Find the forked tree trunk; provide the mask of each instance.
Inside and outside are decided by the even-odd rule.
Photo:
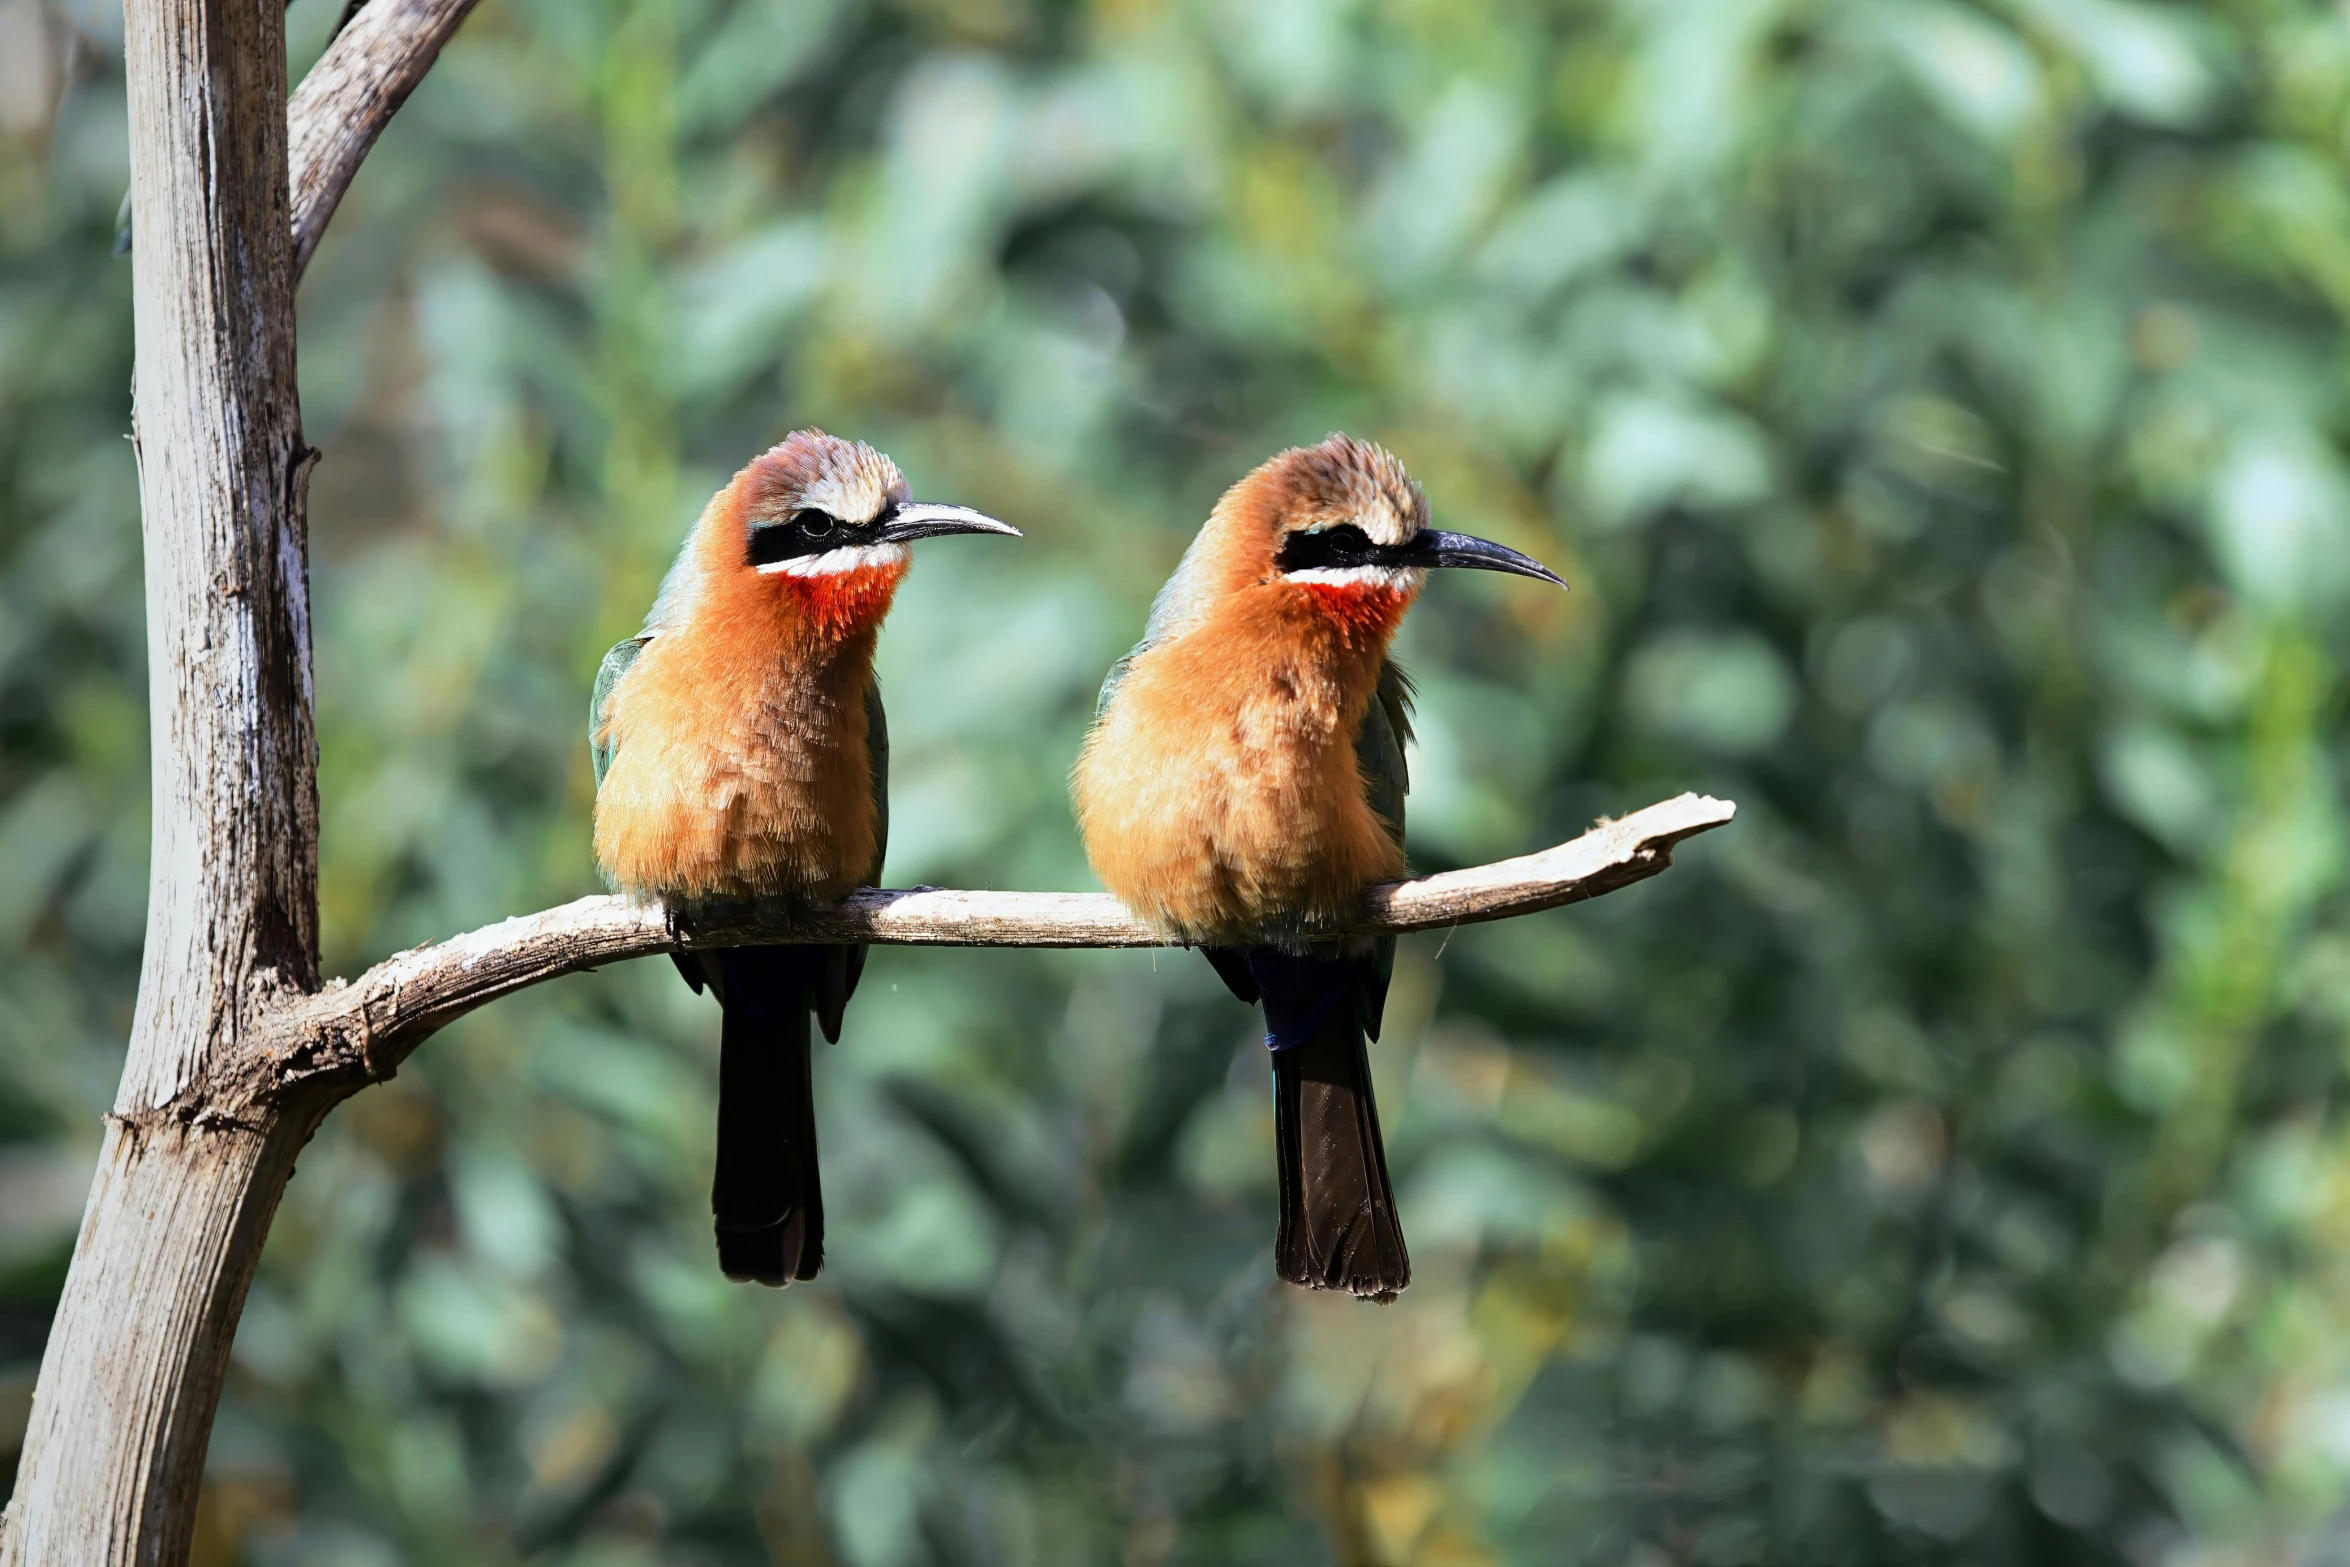
[[[212,1415],[258,1247],[298,1149],[324,1109],[207,1092],[249,1052],[279,996],[316,987],[316,804],[304,502],[308,458],[296,398],[283,0],[129,0],[126,21],[136,325],[134,414],[143,512],[153,760],[153,844],[144,961],[128,1058],[51,1339],[0,1548],[6,1563],[164,1563],[184,1559]]]

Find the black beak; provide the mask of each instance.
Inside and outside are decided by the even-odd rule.
[[[910,502],[897,507],[882,523],[878,535],[880,542],[905,542],[925,538],[956,534],[992,534],[1022,538],[1021,530],[968,508],[942,504]]]
[[[1423,568],[1454,567],[1496,571],[1545,581],[1566,589],[1570,585],[1535,559],[1498,543],[1461,533],[1425,528],[1405,543],[1382,552],[1388,564]]]

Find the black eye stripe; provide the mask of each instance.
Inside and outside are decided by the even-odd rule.
[[[1352,524],[1341,524],[1316,531],[1291,533],[1284,538],[1275,562],[1279,571],[1290,572],[1317,569],[1337,569],[1378,564],[1381,558],[1381,550],[1360,527]]]
[[[818,508],[800,508],[783,521],[753,524],[749,531],[747,561],[752,567],[769,565],[859,544],[877,531],[884,518],[865,524],[850,524]]]

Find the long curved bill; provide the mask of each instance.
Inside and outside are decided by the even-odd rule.
[[[1023,536],[1017,528],[968,508],[945,504],[910,502],[899,507],[880,529],[879,537],[884,542],[905,542],[925,538],[957,534],[993,534],[1018,538]]]
[[[1467,534],[1424,528],[1408,541],[1386,553],[1393,564],[1417,567],[1452,567],[1488,570],[1543,580],[1567,590],[1569,584],[1539,562],[1526,555],[1495,542]]]

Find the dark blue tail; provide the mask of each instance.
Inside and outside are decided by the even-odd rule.
[[[1209,955],[1236,994],[1263,1002],[1273,1063],[1280,1203],[1275,1263],[1282,1279],[1311,1288],[1340,1289],[1371,1299],[1389,1300],[1409,1284],[1410,1268],[1386,1161],[1367,1058],[1366,1032],[1373,1031],[1386,984],[1376,955],[1320,957],[1258,948]]]
[[[776,1285],[814,1278],[822,1268],[824,1225],[811,1078],[811,1016],[833,949],[778,946],[725,949],[701,955],[723,1009],[717,1162],[712,1197],[720,1265],[730,1278]]]

